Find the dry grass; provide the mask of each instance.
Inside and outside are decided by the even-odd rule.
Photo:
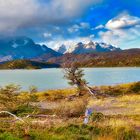
[[[29,135],[30,139],[41,140],[72,140],[70,139],[76,140],[80,139],[87,140],[136,140],[140,140],[140,95],[138,90],[140,85],[130,84],[124,84],[119,86],[107,87],[101,87],[101,90],[115,96],[109,96],[111,97],[97,99],[87,96],[80,96],[75,98],[71,101],[66,100],[69,96],[77,94],[75,89],[53,90],[35,93],[35,96],[42,106],[43,107],[39,108],[41,113],[42,109],[47,115],[47,109],[50,109],[55,116],[50,117],[46,118],[31,118],[26,120],[27,124],[15,123],[0,123],[0,139],[5,138],[4,140],[12,140],[14,136],[22,139],[25,135]],[[95,121],[94,120],[90,121],[88,125],[83,125],[83,117],[85,110],[88,107],[93,108],[94,112],[101,112],[103,115],[103,119],[99,119]],[[20,95],[20,99],[30,99],[29,95],[25,93]],[[11,137],[11,139],[6,139],[6,137]]]
[[[82,99],[76,99],[78,100],[70,101],[63,101],[58,105],[60,106],[56,107],[55,112],[55,114],[60,116],[67,117],[79,117],[84,114],[86,107],[87,103],[86,100]]]
[[[57,90],[50,90],[39,92],[38,91],[35,95],[37,96],[38,100],[38,101],[47,100],[54,101],[64,99],[68,96],[76,94],[76,89],[61,89]]]
[[[93,107],[93,109],[99,112],[101,112],[107,115],[112,115],[117,114],[115,115],[119,114],[128,115],[134,114],[132,115],[136,114],[140,115],[140,95],[123,95],[125,96],[114,97],[113,99],[113,97],[101,99],[93,99],[91,98],[88,105],[89,107]]]

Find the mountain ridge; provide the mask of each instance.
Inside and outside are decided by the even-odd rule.
[[[33,40],[27,37],[23,37],[24,36],[20,37],[14,37],[4,38],[0,38],[0,62],[13,60],[20,59],[29,59],[34,58],[40,56],[44,54],[48,54],[52,56],[53,57],[60,56],[61,54],[48,47],[44,45],[40,45],[35,43],[34,42]]]
[[[55,47],[55,51],[56,51],[63,54],[69,53],[76,54],[83,54],[88,53],[103,52],[108,52],[117,51],[121,51],[121,49],[114,46],[113,45],[101,42],[95,42],[91,41],[88,43],[84,43],[80,42],[76,44],[69,47],[65,46],[67,45],[62,44],[60,47],[56,48]]]
[[[51,59],[47,60],[48,62],[55,63],[62,65],[65,63],[67,64],[75,62],[81,67],[119,67],[136,66],[140,66],[140,49],[136,48],[137,49],[129,49],[120,51],[108,52],[96,53],[80,54],[64,54],[63,56],[59,57],[49,58]]]
[[[47,62],[40,62],[28,60],[11,60],[13,61],[4,62],[0,64],[0,69],[34,69],[49,68],[59,68],[60,66],[61,65]]]
[[[78,46],[74,46],[73,50],[69,50],[69,54],[68,51],[65,47],[67,47],[65,45],[61,45],[60,49],[61,53],[54,50],[44,45],[35,44],[33,40],[27,37],[14,37],[12,38],[0,38],[0,63],[3,62],[21,59],[22,60],[27,60],[39,62],[47,62],[55,64],[63,65],[63,63],[69,63],[74,62],[79,63],[79,66],[84,67],[91,67],[96,66],[94,67],[115,66],[140,66],[140,49],[134,49],[122,50],[119,48],[115,48],[117,47],[104,43],[99,43],[91,41],[89,43],[85,44],[81,42],[76,45]]]

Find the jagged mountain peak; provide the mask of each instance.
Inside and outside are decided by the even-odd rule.
[[[90,42],[86,44],[89,45],[95,45],[96,42],[94,42],[90,40]]]
[[[67,47],[63,44],[61,46],[54,49],[56,51],[62,54],[63,54],[67,51]]]
[[[44,45],[41,45],[37,44],[31,39],[27,37],[23,36],[18,36],[20,37],[9,37],[5,38],[7,37],[0,38],[0,62],[12,60],[19,59],[30,59],[41,56],[41,55],[48,54],[52,56],[57,56],[59,53],[51,49]]]
[[[85,44],[81,42],[80,42],[75,45],[70,46],[67,50],[63,51],[63,53],[61,50],[61,53],[65,54],[66,53],[81,54],[87,53],[100,52],[106,52],[117,51],[121,50],[121,49],[109,44],[102,42],[101,43],[90,41],[90,42]],[[62,49],[62,46],[61,46],[57,49],[60,50]],[[66,47],[64,48],[66,49]]]

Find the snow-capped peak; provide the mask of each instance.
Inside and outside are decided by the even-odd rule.
[[[67,53],[81,54],[86,53],[100,52],[104,52],[117,51],[121,49],[119,48],[118,48],[109,44],[108,44],[101,42],[101,43],[90,41],[89,43],[85,44],[81,42],[80,42],[75,45],[70,46],[67,50],[67,47],[64,45],[62,45],[56,49],[55,49],[56,51],[64,54]]]

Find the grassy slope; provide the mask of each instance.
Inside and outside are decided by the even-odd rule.
[[[91,139],[98,140],[140,140],[140,83],[133,83],[131,84],[125,84],[117,86],[109,87],[111,86],[104,87],[100,87],[100,90],[105,94],[112,95],[105,98],[101,96],[97,99],[91,97],[87,95],[79,97],[76,97],[72,100],[68,100],[68,96],[76,94],[76,90],[74,89],[57,90],[53,90],[35,93],[39,102],[38,104],[43,103],[43,109],[42,106],[38,113],[40,114],[43,113],[50,114],[50,115],[54,114],[57,116],[52,116],[45,118],[35,118],[25,119],[26,123],[11,123],[13,124],[7,123],[0,123],[0,139],[5,140],[13,140],[27,138],[38,140],[93,140]],[[90,121],[88,125],[83,125],[83,118],[85,107],[91,107],[94,109],[94,113],[91,117]],[[99,116],[97,112],[103,113]]]
[[[49,63],[39,62],[27,60],[13,60],[15,61],[11,61],[0,64],[0,69],[33,69],[48,68],[55,68],[60,66],[57,64]]]

